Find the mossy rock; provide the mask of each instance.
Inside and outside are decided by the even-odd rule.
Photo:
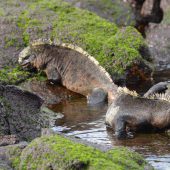
[[[52,1],[45,0],[23,1],[20,0],[16,1],[12,1],[8,0],[6,4],[4,1],[0,0],[2,7],[7,8],[8,14],[6,11],[1,18],[0,14],[0,21],[5,18],[6,22],[10,25],[4,25],[8,28],[15,28],[9,35],[4,36],[4,51],[0,56],[4,57],[4,59],[9,58],[11,57],[11,60],[16,57],[18,53],[13,57],[12,56],[14,52],[10,49],[17,50],[14,48],[21,49],[16,51],[19,52],[24,46],[28,46],[30,42],[36,39],[41,38],[49,38],[52,40],[58,41],[66,43],[75,44],[81,47],[91,55],[95,57],[106,70],[111,74],[125,75],[126,69],[130,67],[134,62],[139,61],[144,62],[144,60],[139,52],[140,48],[146,45],[142,37],[135,28],[129,26],[129,27],[121,29],[118,28],[117,25],[106,20],[101,18],[94,13],[71,6],[69,3],[64,2],[61,0],[50,0]],[[13,14],[9,12],[14,11]]]
[[[13,170],[11,163],[12,161],[13,165],[13,166],[18,165],[19,161],[21,160],[19,159],[23,149],[29,144],[26,142],[22,142],[18,144],[11,145],[0,147],[0,170]]]
[[[135,24],[135,17],[132,9],[129,3],[118,0],[80,0],[66,0],[64,1],[68,2],[77,7],[88,10],[95,13],[101,17],[106,19],[117,24],[119,26],[134,26]]]
[[[6,66],[2,69],[0,69],[0,84],[5,85],[16,85],[20,84],[25,81],[28,80],[36,80],[43,81],[47,80],[47,79],[46,75],[42,72],[33,72],[31,73],[30,71],[22,69],[22,67],[17,64],[18,65],[12,66]]]
[[[19,27],[23,29],[23,39],[26,46],[28,45],[31,40],[35,39],[35,37],[44,37],[45,35],[43,30],[47,26],[51,25],[51,29],[48,33],[47,37],[55,40],[78,45],[88,52],[89,54],[93,56],[99,61],[102,66],[104,66],[109,73],[113,73],[117,72],[122,74],[126,70],[127,66],[131,65],[135,60],[143,60],[139,52],[139,48],[146,45],[142,36],[138,33],[136,29],[132,27],[127,27],[127,29],[120,30],[115,24],[107,21],[88,11],[79,9],[74,7],[67,3],[65,3],[60,0],[54,0],[50,1],[44,0],[40,0],[42,1],[37,1],[28,6],[27,10],[23,11],[20,16],[17,23]],[[30,33],[28,32],[34,28],[37,28],[36,36],[34,31]],[[50,18],[50,21],[47,19]]]
[[[12,84],[16,85],[24,81],[30,77],[31,76],[30,72],[25,71],[19,66],[12,67],[8,66],[5,66],[4,68],[0,70],[0,84]]]
[[[33,141],[24,149],[19,157],[20,161],[18,161],[17,155],[13,162],[13,166],[17,169],[23,169],[21,170],[32,169],[30,170],[39,169],[45,170],[52,169],[65,169],[71,170],[80,169],[99,170],[97,169],[104,170],[128,170],[126,169],[134,170],[138,169],[139,170],[143,170],[147,166],[147,162],[143,158],[142,156],[125,148],[118,148],[107,152],[103,152],[99,150],[70,140],[66,138],[57,135],[53,136],[45,137],[38,138]]]

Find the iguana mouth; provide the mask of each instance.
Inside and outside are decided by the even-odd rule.
[[[30,60],[24,60],[21,64],[22,67],[28,67],[32,64],[30,64]]]
[[[30,55],[26,57],[25,58],[21,63],[20,63],[22,67],[27,68],[28,68],[32,67],[31,62],[34,60],[35,56],[36,55]]]

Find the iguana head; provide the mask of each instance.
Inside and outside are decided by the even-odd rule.
[[[35,54],[32,53],[30,46],[29,46],[25,48],[20,52],[18,61],[20,65],[24,67],[24,68],[28,68],[28,69],[33,67],[33,62],[36,57]]]

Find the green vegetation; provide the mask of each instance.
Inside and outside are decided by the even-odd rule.
[[[164,17],[162,23],[165,24],[170,24],[170,8],[169,8],[165,11],[164,12]]]
[[[12,161],[13,165],[16,169],[20,169],[24,170],[29,169],[33,170],[40,169],[46,170],[50,169],[58,169],[73,170],[77,169],[102,170],[128,170],[126,169],[134,170],[138,169],[139,170],[143,170],[147,163],[140,155],[129,150],[125,148],[114,149],[108,152],[104,153],[97,149],[74,142],[58,135],[54,135],[56,136],[44,137],[38,138],[33,141],[24,149],[20,155],[17,150],[15,158]]]
[[[10,35],[10,37],[5,37],[5,48],[11,47],[12,46],[16,46],[17,42],[17,38],[13,37],[15,36]],[[11,38],[11,36],[12,36],[12,37]]]
[[[49,38],[53,40],[75,44],[81,47],[98,60],[102,66],[104,66],[109,73],[118,73],[122,74],[126,69],[129,66],[137,60],[142,60],[142,58],[138,51],[141,46],[145,46],[144,40],[140,34],[133,27],[129,27],[125,29],[121,30],[113,23],[107,21],[88,11],[79,9],[71,6],[71,5],[60,0],[38,0],[33,2],[28,5],[27,9],[23,10],[19,16],[17,22],[18,27],[23,29],[23,37],[24,45],[27,46],[29,42],[38,38]]]
[[[22,70],[23,69],[19,66],[13,67],[8,66],[4,67],[4,68],[0,70],[0,83],[5,84],[15,84],[15,85],[25,80],[30,77],[30,73],[26,71]]]
[[[30,73],[29,71],[23,70],[21,66],[17,65],[15,67],[7,66],[0,70],[0,83],[3,84],[17,85],[26,80],[35,79],[33,80],[43,81],[47,80],[47,79],[46,75],[42,72],[37,72],[39,73],[34,72]]]
[[[128,3],[124,3],[123,1],[117,0],[85,0],[87,1],[81,0],[72,0],[70,3],[75,6],[79,3],[81,4],[80,7],[84,9],[86,9],[97,14],[98,15],[110,21],[115,23],[119,26],[125,26],[129,25],[134,26],[135,24],[134,13],[133,15],[132,9]]]
[[[22,148],[21,148],[18,146],[8,146],[8,153],[9,151],[8,155],[10,155],[10,157],[9,161],[11,161],[13,165],[13,167],[17,167],[18,166],[20,162],[20,156],[22,152]],[[15,168],[17,169],[19,168]]]
[[[2,9],[4,8],[0,8],[0,16],[4,16],[5,14],[4,10]]]

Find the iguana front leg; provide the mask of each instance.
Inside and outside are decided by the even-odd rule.
[[[115,123],[115,134],[118,139],[126,139],[127,136],[126,131],[126,123],[124,119],[122,118],[124,117],[121,117],[117,118],[117,119]]]
[[[126,126],[127,124],[127,120],[126,122],[127,117],[121,117],[117,118],[117,119],[115,123],[115,134],[118,139],[130,139],[134,137],[135,136],[131,133],[133,132],[127,132]]]
[[[46,75],[47,75],[48,80],[49,80],[55,83],[61,83],[61,76],[57,69],[57,68],[50,66],[48,66],[45,70]]]

